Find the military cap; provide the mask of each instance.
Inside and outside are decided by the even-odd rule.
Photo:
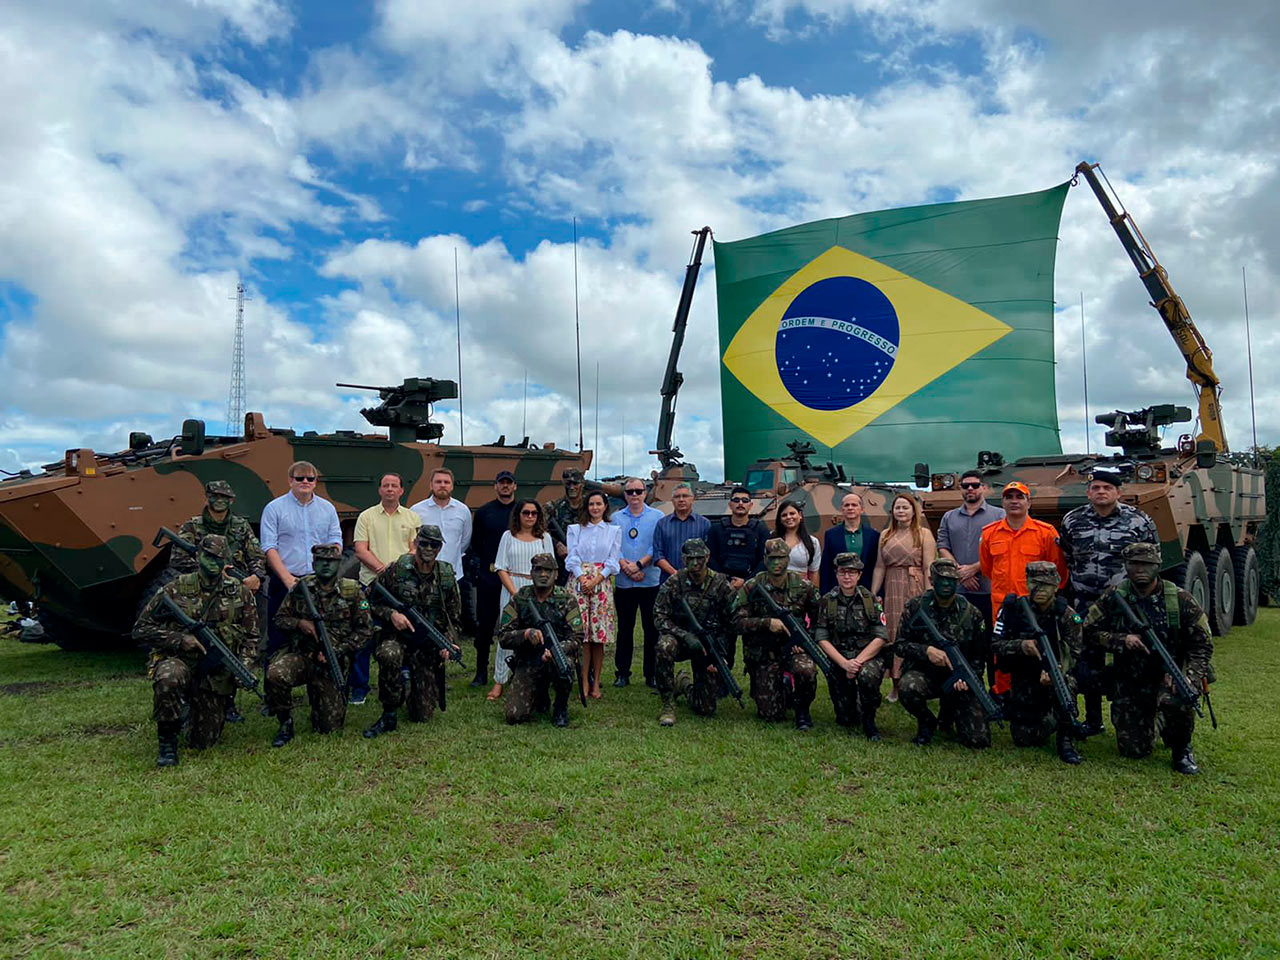
[[[1005,485],[1002,490],[1002,496],[1012,491],[1017,491],[1022,493],[1029,498],[1030,496],[1030,490],[1025,484],[1019,481],[1012,481]]]
[[[429,543],[433,542],[443,544],[444,538],[438,525],[431,524],[422,524],[418,529],[415,535],[415,541],[421,543]]]
[[[212,480],[205,484],[205,492],[207,497],[221,496],[235,499],[235,493],[230,484],[224,480]]]
[[[584,482],[584,475],[582,470],[575,468],[569,468],[562,471],[561,478],[563,482]]]
[[[959,571],[957,563],[954,559],[943,557],[939,557],[933,561],[930,568],[933,578],[940,578],[959,579]]]
[[[553,554],[549,553],[540,553],[533,556],[531,560],[531,569],[535,569],[539,568],[555,570],[557,566],[556,560]]]
[[[340,545],[329,543],[313,545],[311,552],[313,559],[341,559],[342,551]]]
[[[515,481],[515,476],[512,471],[505,469],[498,472],[495,478],[495,483],[506,481]]]
[[[1121,486],[1123,479],[1122,473],[1116,467],[1103,466],[1094,468],[1089,477],[1089,483],[1097,481],[1107,483],[1117,487]]]
[[[835,557],[834,564],[835,568],[840,569],[849,569],[859,571],[864,570],[864,564],[861,558],[857,553],[849,552],[842,552]]]
[[[1061,581],[1060,573],[1056,565],[1049,561],[1034,561],[1026,564],[1025,571],[1028,584],[1035,583],[1051,584],[1056,587]]]
[[[225,536],[214,534],[208,534],[201,539],[199,546],[201,551],[211,554],[223,560],[229,560],[230,556],[230,549]]]
[[[1136,542],[1128,545],[1123,549],[1122,556],[1126,562],[1159,564],[1161,560],[1160,546],[1149,542]]]
[[[787,545],[785,539],[779,538],[771,538],[766,541],[764,553],[766,557],[789,557],[790,553],[790,549]]]
[[[706,543],[701,538],[690,538],[682,544],[682,553],[685,557],[696,556],[708,556],[710,552]]]

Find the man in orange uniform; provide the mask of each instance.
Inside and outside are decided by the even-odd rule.
[[[1027,595],[1026,566],[1030,562],[1047,561],[1054,563],[1060,573],[1060,587],[1067,583],[1068,569],[1064,555],[1059,545],[1059,532],[1050,524],[1030,517],[1030,492],[1026,485],[1016,480],[1005,485],[1002,491],[1002,504],[1006,517],[982,528],[979,556],[981,571],[991,582],[991,598],[993,622],[1007,593]],[[1003,671],[996,669],[993,690],[998,696],[1010,690],[1010,676]]]

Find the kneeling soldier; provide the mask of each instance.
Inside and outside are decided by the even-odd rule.
[[[197,571],[181,575],[163,586],[148,602],[133,629],[133,639],[152,648],[153,716],[157,724],[159,748],[157,766],[173,766],[178,764],[177,742],[184,700],[190,706],[190,746],[200,749],[213,745],[220,737],[224,722],[224,700],[235,692],[235,681],[224,663],[166,613],[162,598],[167,594],[188,617],[208,625],[231,651],[252,671],[259,638],[257,613],[251,591],[222,573],[231,558],[225,537],[210,534],[199,541]]]
[[[1052,682],[1041,655],[1036,632],[1023,613],[1016,593],[1005,596],[993,632],[993,652],[1004,670],[1011,675],[1011,688],[1007,705],[1007,715],[1014,744],[1021,747],[1039,747],[1046,743],[1049,733],[1056,728],[1057,754],[1063,762],[1075,765],[1083,761],[1074,744],[1073,716],[1063,716],[1054,694]],[[1060,572],[1053,562],[1037,561],[1025,565],[1029,599],[1038,627],[1045,634],[1061,667],[1072,703],[1076,695],[1074,679],[1067,674],[1071,662],[1080,656],[1082,649],[1082,619],[1058,592]]]
[[[568,699],[575,671],[573,664],[582,642],[583,631],[579,606],[574,596],[566,589],[555,585],[558,570],[554,555],[542,552],[531,559],[531,585],[521,587],[504,608],[498,630],[501,645],[512,652],[511,663],[512,675],[505,705],[506,723],[516,724],[528,721],[536,710],[546,711],[549,699],[548,687],[554,687],[555,698],[552,714],[553,723],[560,728],[568,725]],[[540,624],[549,624],[556,634],[569,665],[568,677],[559,676]]]
[[[272,655],[266,675],[266,696],[271,713],[280,721],[272,746],[282,747],[293,738],[292,689],[305,683],[311,708],[311,726],[317,733],[328,733],[345,725],[346,691],[336,685],[319,634],[319,626],[312,618],[303,594],[304,588],[314,603],[338,660],[339,673],[345,676],[352,657],[368,640],[372,631],[370,609],[357,580],[337,578],[342,550],[335,544],[318,544],[312,547],[313,573],[300,578],[281,603],[274,622],[289,640]]]
[[[887,646],[887,631],[882,610],[869,590],[858,585],[864,565],[857,553],[845,552],[834,559],[837,586],[820,599],[814,639],[831,659],[834,667],[829,686],[837,723],[847,727],[855,727],[861,719],[866,738],[876,742],[881,739],[875,720],[875,714],[881,702],[880,688],[886,668],[881,651]]]
[[[971,749],[990,747],[991,738],[989,721],[976,697],[963,680],[958,681],[952,691],[943,689],[954,668],[946,653],[935,645],[921,617],[928,616],[942,635],[955,644],[976,671],[986,662],[983,619],[977,610],[964,598],[957,595],[959,576],[957,565],[953,559],[939,558],[931,565],[932,589],[906,602],[894,653],[905,661],[900,683],[900,700],[904,708],[918,720],[918,732],[912,742],[923,747],[931,742],[938,722],[928,706],[929,699],[939,698],[943,707],[951,706],[958,740]]]
[[[751,697],[755,700],[759,718],[776,721],[784,719],[789,700],[794,707],[796,728],[803,730],[811,728],[810,707],[815,696],[817,667],[804,651],[790,642],[787,626],[774,615],[771,606],[754,593],[757,586],[801,623],[817,616],[819,595],[811,582],[788,570],[789,549],[782,538],[767,540],[765,547],[765,570],[748,580],[738,592],[735,602],[738,629],[743,635],[744,660],[751,680]]]
[[[449,655],[447,650],[439,650],[429,637],[416,635],[408,618],[372,596],[373,612],[383,626],[374,654],[379,667],[379,697],[383,710],[381,717],[363,733],[369,739],[397,728],[397,710],[406,697],[401,668],[408,666],[410,673],[408,716],[413,723],[431,719],[445,683],[445,662]],[[457,625],[461,617],[460,593],[451,564],[436,559],[444,541],[438,525],[423,525],[418,529],[415,540],[415,553],[402,555],[379,574],[376,581],[402,603],[413,607],[453,643],[457,644]]]
[[[1172,769],[1183,774],[1199,773],[1190,745],[1194,726],[1193,707],[1176,696],[1172,678],[1166,672],[1161,659],[1127,621],[1117,598],[1122,598],[1155,632],[1195,692],[1214,679],[1211,664],[1213,648],[1207,616],[1188,592],[1159,577],[1160,554],[1158,545],[1140,541],[1123,548],[1126,577],[1119,585],[1108,588],[1086,614],[1084,627],[1085,645],[1114,654],[1112,714],[1120,754],[1133,759],[1146,758],[1153,750],[1157,713],[1161,721],[1162,740],[1172,749]]]
[[[656,684],[663,703],[658,722],[664,727],[675,724],[675,698],[678,693],[686,693],[691,710],[701,716],[714,716],[722,680],[716,673],[713,659],[705,650],[684,609],[685,603],[705,633],[720,644],[721,657],[725,660],[736,639],[733,606],[736,594],[725,575],[708,570],[709,549],[702,539],[692,538],[682,544],[683,567],[666,581],[658,592],[654,610],[655,623],[660,634],[656,650]],[[684,673],[677,679],[674,674],[675,662],[689,659],[693,670],[692,681]]]

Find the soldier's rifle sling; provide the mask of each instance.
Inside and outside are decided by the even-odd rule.
[[[160,595],[160,603],[179,625],[203,644],[208,652],[213,652],[233,676],[238,684],[265,702],[265,698],[259,688],[258,678],[225,644],[214,630],[206,623],[199,621],[185,613],[169,594],[162,591]]]
[[[1018,596],[1017,604],[1030,629],[1033,634],[1057,701],[1060,715],[1064,722],[1071,725],[1074,737],[1082,737],[1084,728],[1079,719],[1076,698],[1070,691],[1056,654],[1027,597]]]
[[[753,587],[753,595],[761,598],[773,614],[782,622],[789,632],[789,641],[803,650],[815,663],[830,683],[834,669],[831,660],[814,642],[805,629],[790,612],[781,607],[757,582]]]
[[[953,691],[957,681],[963,680],[978,701],[987,719],[999,723],[1003,721],[1003,713],[990,695],[971,664],[960,649],[958,644],[946,638],[921,604],[917,609],[913,622],[919,621],[933,641],[933,645],[943,651],[952,664],[953,672],[944,683],[944,688]]]
[[[176,549],[180,549],[194,558],[198,555],[198,545],[188,541],[170,528],[161,525],[151,544],[155,547],[161,547],[166,540],[170,541]],[[242,582],[248,577],[247,573],[232,565],[225,565],[224,570],[225,574],[233,579]]]
[[[1153,627],[1125,598],[1118,590],[1113,590],[1111,595],[1129,627],[1136,630],[1145,641],[1149,649],[1160,657],[1165,673],[1171,677],[1176,693],[1181,700],[1193,708],[1197,716],[1204,717],[1199,702],[1199,696],[1177,664]]]
[[[740,708],[744,708],[743,691],[725,661],[718,642],[702,625],[683,595],[676,593],[676,599],[692,633],[697,637],[706,654],[713,660],[717,671],[729,694],[736,699]]]
[[[545,646],[550,650],[552,663],[560,680],[572,683],[573,675],[573,670],[569,663],[555,629],[548,619],[540,615],[537,609],[530,601],[526,601],[528,612],[532,614],[536,629],[542,633]],[[579,682],[579,695],[583,706],[587,707],[586,692]]]
[[[295,587],[301,598],[309,618],[313,621],[317,636],[321,644],[330,671],[331,677],[340,696],[345,693],[346,682],[339,662],[331,642],[324,619],[320,614],[305,580],[299,578]]]
[[[406,617],[413,626],[415,638],[420,643],[430,639],[438,652],[446,652],[449,659],[466,669],[461,648],[450,641],[448,637],[424,616],[415,605],[399,600],[381,583],[374,580],[369,591],[379,600]]]

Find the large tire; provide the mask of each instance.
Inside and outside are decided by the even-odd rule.
[[[1191,549],[1186,552],[1184,564],[1177,568],[1171,578],[1181,588],[1187,590],[1206,613],[1209,609],[1209,597],[1210,593],[1208,573],[1204,558],[1198,551]]]
[[[1234,621],[1236,601],[1236,587],[1234,570],[1229,549],[1225,547],[1214,547],[1209,549],[1206,563],[1210,589],[1209,593],[1210,603],[1206,610],[1213,635],[1221,637],[1228,634]]]
[[[1236,600],[1234,621],[1237,625],[1248,626],[1255,622],[1260,601],[1260,568],[1256,552],[1253,545],[1234,547],[1232,553],[1233,565],[1235,574]]]

